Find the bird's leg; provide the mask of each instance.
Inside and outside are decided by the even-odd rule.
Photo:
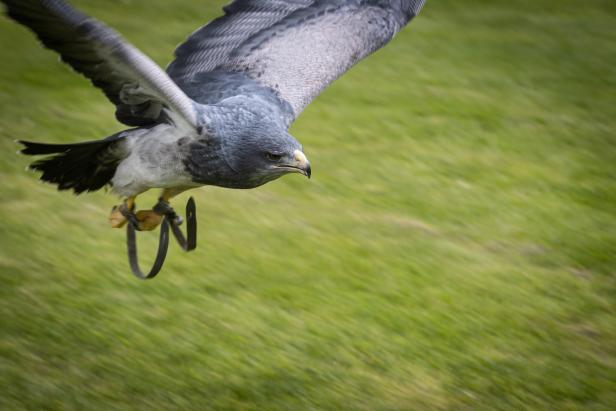
[[[160,225],[164,216],[178,225],[182,224],[182,217],[176,214],[169,202],[170,198],[185,190],[171,189],[164,189],[157,204],[150,210],[142,210],[134,212],[136,195],[125,199],[122,205],[114,206],[109,217],[109,223],[114,228],[121,228],[129,221],[139,231],[149,231],[153,230]]]
[[[138,229],[142,231],[150,231],[155,229],[162,221],[162,219],[165,215],[169,220],[173,221],[178,225],[182,223],[182,218],[176,214],[172,207],[170,206],[169,201],[173,196],[177,194],[177,190],[165,189],[162,193],[157,204],[150,210],[140,210],[135,215],[138,222]]]
[[[153,211],[163,216],[165,216],[171,221],[178,225],[182,224],[182,217],[176,214],[174,210],[169,203],[171,198],[185,190],[179,189],[164,189],[159,199],[158,203],[154,206]]]
[[[109,222],[112,228],[122,228],[128,221],[139,231],[149,231],[155,229],[160,223],[162,219],[161,215],[155,213],[151,210],[143,210],[135,213],[135,202],[136,196],[125,199],[122,205],[114,206],[109,217]]]
[[[121,205],[115,206],[113,207],[108,220],[112,228],[120,228],[124,226],[127,221],[131,221],[132,224],[136,226],[138,225],[137,219],[134,213],[135,204],[135,200],[136,196],[126,198]]]

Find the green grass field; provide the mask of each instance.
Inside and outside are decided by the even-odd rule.
[[[253,191],[236,191],[207,187],[182,195],[176,203],[179,209],[190,194],[198,200],[200,245],[196,253],[182,254],[173,243],[166,267],[156,280],[141,283],[130,275],[124,245],[124,231],[109,229],[106,218],[118,198],[103,192],[76,197],[39,183],[35,175],[24,170],[30,159],[16,155],[18,138],[49,142],[69,142],[100,138],[123,128],[113,118],[113,108],[98,90],[63,66],[56,55],[39,47],[30,32],[0,17],[0,281],[0,410],[613,410],[616,406],[616,35],[616,7],[612,1],[534,0],[429,0],[421,15],[386,47],[340,79],[307,109],[290,131],[303,143],[314,169],[312,181],[292,175]],[[219,14],[223,1],[74,0],[81,8],[113,26],[163,66],[170,60],[173,48],[203,22]],[[144,263],[152,260],[156,233],[140,236]],[[138,202],[148,209],[157,198],[155,192]]]

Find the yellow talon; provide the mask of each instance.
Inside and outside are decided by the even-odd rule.
[[[139,229],[142,231],[150,231],[155,229],[162,221],[163,216],[157,213],[152,210],[141,210],[136,213],[137,220],[139,221]]]
[[[129,210],[133,210],[135,206],[135,197],[129,197],[120,205],[113,207],[108,219],[109,223],[112,228],[121,228],[127,223],[127,219],[123,214],[121,210],[123,207]]]
[[[114,206],[108,219],[109,223],[110,224],[112,228],[121,228],[126,224],[127,220],[121,212],[120,210],[120,206]]]
[[[129,197],[120,205],[114,206],[109,216],[108,221],[112,228],[121,228],[125,226],[128,220],[125,215],[127,210],[134,211],[135,207],[135,197]],[[153,210],[141,210],[134,214],[137,221],[139,230],[144,231],[149,231],[153,230],[161,224],[163,217],[162,215],[157,213]],[[161,197],[166,203],[175,194],[184,190],[164,190]]]

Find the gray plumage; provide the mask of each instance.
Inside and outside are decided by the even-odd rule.
[[[225,14],[193,33],[176,51],[176,57],[165,72],[111,29],[75,10],[60,0],[2,0],[9,16],[33,30],[44,45],[60,53],[62,60],[87,77],[115,104],[117,120],[134,127],[103,140],[76,144],[55,145],[25,142],[24,153],[50,155],[32,164],[32,168],[42,171],[42,179],[79,193],[111,184],[115,193],[129,197],[155,187],[182,190],[202,185],[214,185],[236,188],[253,188],[293,171],[310,176],[310,168],[301,146],[286,130],[307,105],[325,88],[353,65],[385,44],[421,10],[424,0],[236,0],[224,8]]]
[[[357,62],[384,45],[421,10],[424,0],[326,0],[298,0],[290,1],[268,0],[237,0],[225,8],[225,15],[198,30],[176,50],[176,58],[167,69],[168,73],[191,96],[200,95],[204,77],[200,74],[218,71],[225,73],[241,73],[273,91],[293,108],[288,121],[295,119],[301,112],[320,92]]]

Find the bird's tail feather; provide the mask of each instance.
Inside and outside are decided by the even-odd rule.
[[[57,185],[59,190],[72,190],[77,194],[87,191],[94,191],[100,189],[110,182],[120,161],[123,157],[118,155],[118,150],[113,149],[118,139],[108,138],[108,139],[69,144],[53,144],[19,141],[25,147],[20,152],[27,155],[48,155],[32,163],[28,168],[42,172],[40,179]]]

